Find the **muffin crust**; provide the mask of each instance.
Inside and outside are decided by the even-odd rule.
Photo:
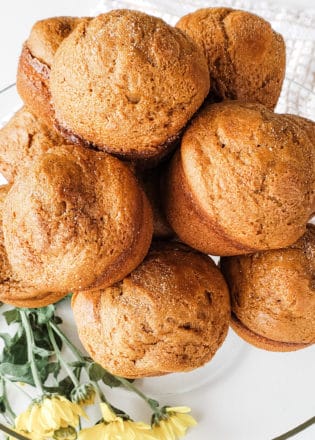
[[[3,212],[3,224],[5,244],[9,261],[13,269],[24,282],[33,284],[37,289],[61,293],[107,286],[121,279],[138,265],[147,253],[152,237],[152,213],[147,199],[130,171],[119,160],[104,153],[100,153],[73,146],[62,146],[51,150],[37,158],[32,167],[24,168],[17,177],[4,203]]]
[[[207,59],[211,82],[210,99],[215,100],[234,99],[247,102],[258,102],[271,109],[275,107],[279,97],[285,73],[285,45],[282,36],[273,31],[269,23],[263,19],[249,12],[225,8],[204,8],[196,11],[181,18],[176,26],[186,32],[203,50]]]
[[[42,123],[25,107],[22,107],[0,131],[0,171],[10,183],[15,179],[20,167],[27,166],[31,166],[36,157],[53,147],[62,145],[66,142],[62,137]]]
[[[306,233],[294,244],[288,248],[257,253],[245,256],[237,256],[222,259],[220,264],[230,288],[233,315],[232,326],[244,339],[258,347],[278,351],[289,351],[301,348],[315,343],[315,225],[308,224]]]
[[[182,240],[191,246],[203,252],[218,255],[232,255],[283,247],[294,243],[305,231],[306,224],[314,208],[315,150],[307,133],[285,116],[275,114],[259,104],[247,104],[233,101],[226,102],[205,107],[193,121],[183,137],[180,152],[175,155],[168,176],[165,197],[166,212],[169,223]]]
[[[72,306],[80,338],[85,347],[94,359],[114,374],[132,378],[159,375],[173,372],[188,371],[198,367],[211,359],[224,340],[227,332],[230,313],[228,291],[224,280],[219,270],[209,257],[199,254],[185,246],[177,243],[154,244],[143,263],[121,282],[102,291],[77,293],[73,296]]]
[[[101,149],[120,155],[130,160],[160,158],[170,150],[183,128],[202,103],[209,90],[209,76],[205,57],[195,43],[179,29],[172,28],[160,19],[139,12],[127,10],[116,10],[101,15],[88,22],[81,23],[60,46],[55,55],[52,67],[50,85],[56,116],[56,123],[64,134],[86,141]]]
[[[41,120],[48,126],[52,128],[54,120],[54,114],[51,105],[51,99],[49,87],[50,68],[56,51],[60,44],[73,30],[82,20],[89,20],[72,17],[54,17],[38,21],[34,25],[26,42],[24,43],[19,61],[17,76],[17,89],[23,101],[31,110],[34,115]]]

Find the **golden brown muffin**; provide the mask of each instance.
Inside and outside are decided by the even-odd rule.
[[[233,317],[232,326],[237,333],[248,342],[260,348],[273,351],[290,351],[302,348],[315,343],[315,226],[309,224],[306,233],[292,246],[282,249],[263,252],[245,256],[228,257],[221,260],[221,265],[223,272],[230,287]]]
[[[202,365],[212,358],[226,337],[230,316],[230,310],[228,290],[222,274],[209,257],[200,254],[183,245],[172,243],[160,243],[153,246],[142,264],[121,282],[98,292],[80,292],[73,295],[72,306],[81,341],[94,360],[114,374],[131,378],[160,375],[173,372],[189,371]]]
[[[39,290],[64,293],[74,290],[92,289],[107,286],[123,278],[142,261],[150,245],[152,234],[152,213],[145,195],[137,183],[135,178],[124,164],[107,154],[68,145],[55,148],[36,158],[32,167],[24,168],[17,177],[4,203],[3,210],[3,226],[5,245],[9,261],[16,275],[27,284],[31,284]]]
[[[73,30],[82,20],[89,20],[73,17],[53,17],[36,22],[32,28],[30,35],[26,42],[24,43],[19,61],[17,76],[17,89],[23,101],[39,119],[43,120],[48,126],[52,125],[54,119],[50,101],[51,99],[49,88],[50,67],[56,51],[60,44]]]
[[[281,35],[275,32],[267,21],[249,12],[224,8],[208,8],[198,10],[181,18],[176,26],[186,32],[204,51],[207,58],[210,75],[211,89],[209,97],[220,101],[224,99],[234,99],[247,102],[258,102],[271,109],[275,107],[279,97],[285,73],[285,44]]]
[[[155,161],[166,155],[174,145],[186,123],[201,105],[209,90],[209,76],[206,60],[202,52],[192,40],[181,31],[170,26],[160,19],[140,12],[128,10],[115,10],[81,23],[59,47],[54,58],[51,70],[50,86],[56,117],[56,122],[63,134],[73,140],[76,136],[78,141],[91,143],[98,148],[130,160]]]
[[[306,133],[296,124],[291,122],[288,118],[275,114],[260,104],[247,104],[234,101],[228,101],[206,107],[194,120],[184,135],[180,152],[176,153],[169,171],[165,196],[166,215],[170,224],[182,241],[203,252],[215,255],[235,255],[270,249],[286,247],[294,242],[305,233],[306,224],[314,209],[315,149]]]
[[[17,307],[42,307],[56,302],[65,296],[65,294],[56,292],[55,293],[47,292],[42,292],[31,285],[26,284],[16,277],[8,260],[6,251],[4,245],[4,241],[2,229],[2,209],[4,200],[10,188],[10,185],[5,185],[0,187],[0,301]]]
[[[151,205],[152,210],[153,214],[153,236],[158,239],[163,239],[170,238],[174,236],[174,232],[170,226],[165,216],[162,205],[162,199],[161,199],[164,188],[160,178],[164,168],[165,164],[158,167],[150,169],[145,171],[139,172],[136,171],[136,174],[146,194]]]
[[[21,166],[30,166],[36,157],[54,146],[63,145],[66,141],[54,131],[49,129],[43,124],[25,107],[22,107],[0,131],[0,171],[9,182],[13,181],[18,171]]]

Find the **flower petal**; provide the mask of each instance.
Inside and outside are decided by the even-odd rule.
[[[101,402],[103,403],[100,403],[101,412],[104,420],[107,422],[111,422],[117,419],[118,418],[116,415],[110,408],[108,404]]]

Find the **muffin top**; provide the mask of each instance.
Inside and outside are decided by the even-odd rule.
[[[65,294],[59,293],[53,293],[45,291],[40,291],[32,285],[27,285],[16,277],[8,260],[6,250],[4,244],[4,240],[2,228],[2,210],[4,201],[11,186],[9,185],[4,185],[0,187],[0,301],[6,304],[13,305],[17,307],[42,307],[56,302],[66,295]]]
[[[144,238],[140,233],[144,225],[145,196],[129,169],[117,159],[106,154],[89,150],[76,146],[62,146],[51,150],[35,159],[32,167],[24,168],[18,175],[4,203],[3,212],[3,224],[5,244],[10,264],[21,280],[45,291],[67,292],[97,286],[106,286],[122,278],[140,262],[138,256],[132,267],[124,262],[130,259],[138,240],[143,239],[143,258],[148,248],[152,233],[152,218],[149,210],[145,225],[148,237]]]
[[[0,131],[0,171],[8,181],[13,181],[20,167],[25,166],[31,166],[35,157],[55,146],[59,146],[64,144],[65,140],[54,131],[49,129],[34,116],[29,111],[26,107],[22,107]]]
[[[210,75],[211,85],[210,95],[216,99],[235,99],[247,102],[259,102],[272,109],[276,106],[280,93],[285,71],[285,45],[282,36],[273,31],[269,23],[263,19],[249,12],[225,8],[207,8],[198,10],[181,18],[176,26],[184,31],[193,38],[204,51],[207,58]]]
[[[228,291],[221,273],[209,257],[196,252],[185,246],[177,243],[158,243],[153,246],[142,264],[121,282],[99,292],[80,292],[73,297],[72,305],[81,341],[94,359],[113,373],[128,377],[137,377],[158,375],[179,371],[187,371],[202,365],[210,359],[222,343],[227,333],[230,311]]]
[[[184,135],[181,148],[181,156],[183,171],[193,197],[200,207],[228,236],[233,236],[240,244],[256,249],[266,249],[284,247],[291,244],[303,235],[308,220],[313,211],[314,203],[315,154],[314,147],[305,131],[286,117],[275,114],[259,104],[247,104],[234,101],[227,101],[206,107],[194,120]]]
[[[139,12],[128,10],[115,10],[78,25],[68,38],[64,40],[57,51],[52,65],[50,86],[57,122],[62,129],[111,152],[129,154],[129,158],[150,157],[160,153],[161,148],[176,137],[202,103],[209,90],[209,77],[206,60],[202,52],[193,41],[180,30],[170,26],[160,19]]]
[[[38,21],[33,26],[26,42],[26,45],[33,57],[37,58],[41,62],[45,64],[49,67],[51,66],[56,51],[61,43],[74,29],[77,25],[83,21],[88,21],[88,18],[66,17],[53,17]]]
[[[288,248],[263,252],[245,256],[238,256],[221,259],[221,266],[230,287],[233,313],[246,327],[257,334],[272,340],[290,343],[311,343],[315,341],[315,225],[308,224],[306,233],[294,244]]]

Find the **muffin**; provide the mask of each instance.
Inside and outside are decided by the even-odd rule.
[[[272,351],[291,351],[303,348],[315,342],[315,234],[315,226],[309,224],[306,233],[293,245],[283,249],[267,251],[245,256],[239,256],[222,258],[221,263],[222,269],[230,288],[232,307],[232,327],[243,339],[257,347]]]
[[[80,292],[73,295],[72,306],[80,339],[93,359],[114,374],[131,378],[160,375],[175,372],[189,371],[202,365],[210,360],[223,342],[227,333],[230,317],[230,310],[228,290],[222,274],[209,257],[198,253],[181,244],[163,242],[154,244],[143,263],[122,281],[106,289],[95,292]]]
[[[13,181],[21,166],[30,166],[36,157],[54,146],[63,145],[66,141],[54,131],[49,129],[43,124],[25,107],[22,107],[0,131],[0,171],[9,182]]]
[[[225,8],[208,8],[198,10],[181,18],[176,26],[184,31],[202,48],[207,59],[210,76],[211,88],[209,98],[219,101],[226,99],[234,99],[247,102],[258,102],[273,110],[276,105],[280,94],[285,72],[285,44],[281,35],[275,32],[267,21],[249,12]]]
[[[4,241],[2,229],[2,209],[4,200],[10,188],[10,185],[4,185],[0,187],[0,301],[17,307],[29,307],[33,308],[38,307],[42,307],[56,302],[65,296],[65,293],[40,291],[30,284],[26,284],[17,278],[8,260],[6,251],[4,245]]]
[[[149,169],[145,171],[139,172],[136,171],[136,174],[146,194],[151,205],[152,210],[153,214],[153,234],[154,238],[159,239],[163,239],[170,238],[175,235],[165,216],[162,205],[162,199],[161,199],[164,188],[163,187],[163,182],[161,182],[161,175],[166,164],[162,164],[164,165],[155,168]]]
[[[115,10],[90,20],[80,23],[70,35],[59,46],[52,63],[50,79],[50,87],[57,125],[64,136],[86,143],[129,160],[137,160],[141,163],[156,162],[164,156],[173,148],[183,128],[202,103],[209,90],[209,75],[205,56],[196,44],[183,32],[168,25],[160,19],[140,12],[128,10]]]
[[[69,145],[55,148],[36,158],[32,166],[23,168],[16,178],[3,206],[3,227],[5,247],[10,265],[19,278],[26,284],[30,284],[40,291],[67,293],[71,291],[106,287],[121,279],[136,267],[144,258],[150,245],[152,234],[152,213],[146,197],[128,168],[117,159],[105,153],[91,151],[78,146]]]
[[[85,19],[70,17],[53,17],[36,22],[32,28],[29,37],[23,46],[19,61],[17,76],[17,88],[20,95],[25,104],[29,107],[34,114],[49,126],[54,122],[53,113],[51,108],[49,86],[50,69],[56,51],[63,39],[67,37],[79,23],[89,19]]]
[[[228,101],[205,107],[194,120],[183,136],[181,148],[172,161],[166,180],[166,189],[164,193],[166,215],[171,226],[183,242],[203,252],[215,255],[235,255],[285,247],[295,242],[305,232],[306,224],[314,209],[315,149],[305,131],[286,117],[275,114],[260,104],[241,103],[236,101]]]

